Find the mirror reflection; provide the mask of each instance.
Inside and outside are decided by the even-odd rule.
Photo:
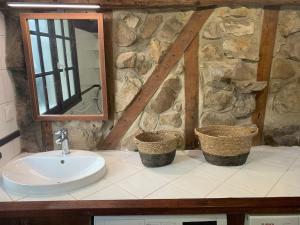
[[[89,115],[94,114],[98,114],[103,112],[103,101],[101,79],[101,73],[99,55],[98,20],[76,19],[28,19],[27,22],[29,31],[34,72],[34,77],[39,113],[40,115],[51,114]]]

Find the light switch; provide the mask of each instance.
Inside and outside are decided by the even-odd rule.
[[[14,120],[15,118],[15,110],[13,104],[9,104],[3,107],[4,113],[4,122],[8,122]]]

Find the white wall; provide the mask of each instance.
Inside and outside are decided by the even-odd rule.
[[[6,68],[5,55],[6,48],[5,43],[6,36],[5,29],[5,23],[3,14],[0,11],[0,139],[4,138],[11,133],[19,129],[17,125],[16,117],[15,98],[15,94],[13,83]],[[20,142],[19,138],[18,138],[0,147],[0,151],[2,154],[2,159],[0,159],[0,167],[20,152]]]
[[[76,39],[76,43],[78,62],[80,82],[81,87],[81,91],[83,91],[91,86],[95,84],[100,84],[99,69],[99,53],[98,38],[97,34],[95,34],[76,28],[75,31]]]

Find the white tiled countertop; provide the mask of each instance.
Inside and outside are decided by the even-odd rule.
[[[34,201],[69,200],[110,200],[133,199],[172,199],[205,198],[256,197],[287,197],[291,196],[296,197],[300,197],[300,147],[281,147],[259,146],[251,148],[251,152],[245,165],[236,167],[221,167],[208,164],[199,150],[187,151],[177,151],[176,157],[173,163],[167,166],[158,168],[147,168],[143,166],[137,152],[117,151],[104,151],[98,152],[105,158],[107,165],[107,172],[104,178],[96,183],[81,189],[60,195],[46,196],[31,196],[23,195],[7,192],[0,186],[0,201]]]

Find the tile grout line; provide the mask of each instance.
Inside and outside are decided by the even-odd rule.
[[[4,192],[11,201],[16,201],[4,190],[3,189]]]
[[[265,197],[267,197],[278,183],[279,183],[282,177],[285,176],[292,166],[300,157],[299,156],[294,159],[294,160],[285,171],[272,186],[268,192],[266,193]]]
[[[141,198],[131,192],[127,190],[118,184],[116,182],[114,185],[118,186],[120,188],[124,191],[130,194],[131,195],[132,195],[138,199],[142,199]]]
[[[140,172],[144,170],[144,168],[143,168],[139,170],[130,175],[115,181],[106,181],[110,183],[111,184],[109,184],[103,188],[96,191],[81,198],[80,197],[79,200],[83,200],[83,198],[85,198],[94,194],[100,191],[104,190],[113,185],[116,185],[124,190],[124,189],[117,184],[119,182],[123,181],[128,178],[135,175]],[[126,190],[125,191],[130,194],[132,194]],[[131,166],[133,167],[137,169],[137,167]],[[134,195],[134,196],[138,198],[138,197]],[[74,196],[77,200],[78,198],[77,198]]]
[[[129,178],[143,171],[144,171],[145,168],[142,169],[137,171],[129,175],[118,180],[110,182],[113,184],[117,184],[119,182],[124,181],[124,180]]]
[[[76,200],[83,200],[74,196],[70,193],[67,193],[74,198]]]
[[[219,185],[205,196],[206,197],[214,191],[223,185],[227,181],[237,173],[243,169],[244,168],[245,168],[248,163],[253,161],[256,158],[252,158],[252,159],[246,162],[240,169],[235,172],[230,176],[226,179],[225,179],[223,183]],[[257,193],[254,193],[248,190],[243,188],[238,188],[241,189],[250,193],[255,194]],[[228,185],[232,187],[232,188],[236,188],[236,187],[230,184],[226,184]],[[298,156],[294,162],[292,163],[291,164],[289,168],[287,170],[291,167],[292,164],[296,161],[299,156]],[[269,192],[265,195],[263,196],[266,196]],[[271,190],[273,187],[272,185]],[[280,177],[279,180],[281,177],[280,175]]]
[[[149,195],[155,192],[171,182],[172,180],[168,181],[167,182],[167,183],[163,185],[160,187],[159,187],[150,193],[145,195],[145,196],[142,197],[142,199],[143,199]],[[116,182],[115,184],[124,190],[135,196],[139,199],[140,199],[139,197],[132,193],[128,191],[122,187]],[[140,171],[137,172],[147,171],[146,170],[146,168],[144,168]],[[154,174],[156,176],[160,176],[162,175],[158,175]],[[122,179],[122,181],[124,180],[126,179]],[[136,172],[134,175],[137,174]]]
[[[198,162],[198,165],[191,169],[187,171],[183,174],[179,175],[180,176],[173,178],[175,179],[170,179],[167,183],[163,185],[159,188],[150,193],[143,197],[145,198],[157,191],[163,188],[168,185],[177,180],[186,174],[190,172],[200,166],[203,162]],[[188,192],[187,190],[180,188],[184,191],[186,191],[191,194],[192,194],[194,193]],[[183,154],[188,157],[190,156],[187,156],[184,152]],[[177,188],[178,188],[180,187],[178,187],[175,185],[173,185]],[[199,161],[195,159],[194,159],[194,160]],[[190,158],[192,159],[194,158]]]
[[[82,200],[82,199],[87,197],[100,191],[105,189],[113,184],[114,183],[108,182],[110,183],[106,186],[105,186],[102,188],[92,192],[93,193],[91,193],[87,195],[85,195],[81,198],[79,198],[75,196],[70,192],[69,194],[73,197],[78,200]]]
[[[171,184],[172,185],[172,181],[173,182],[179,179],[188,173],[196,169],[198,169],[196,168],[203,164],[203,162],[199,162],[199,164],[194,168],[193,168],[185,173],[180,175],[177,177],[168,181],[165,185],[162,186],[158,189],[152,192],[144,197],[145,198],[152,194],[160,189],[161,189],[166,186]],[[183,187],[176,186],[178,185],[173,185],[174,186],[175,186],[175,187],[187,192],[187,193],[194,194],[194,193],[188,191],[188,190],[181,188]]]
[[[166,178],[162,175],[153,174],[156,176],[159,176],[167,180],[167,183],[163,185],[160,187],[159,187],[150,193],[145,195],[143,198],[143,199],[157,191],[170,184],[172,184],[170,183],[178,179],[184,175],[185,174],[180,175],[177,177],[173,179],[170,179],[170,180]],[[193,171],[192,170],[197,168],[198,166],[202,164],[202,162],[201,162],[194,168],[193,168],[187,172]],[[142,170],[137,172],[145,171],[148,168],[144,168],[142,169],[140,169]],[[123,189],[123,188],[116,183],[117,185]],[[151,170],[150,172],[152,172]],[[135,175],[134,173],[133,175]],[[124,178],[123,180],[125,180]]]
[[[241,168],[234,172],[233,173],[233,174],[228,177],[224,180],[223,181],[223,182],[218,185],[208,193],[204,196],[205,198],[219,188],[227,181],[231,178],[237,173],[243,169],[246,165],[245,163]],[[250,160],[251,161],[254,159]]]
[[[117,183],[126,179],[134,175],[143,170],[142,168],[141,170],[137,171],[134,173],[126,177],[119,179],[121,180],[111,181],[107,181],[109,184],[101,189],[99,189],[96,191],[92,192],[92,193],[85,196],[81,198],[78,199],[80,200],[96,193],[109,187],[110,186],[115,185],[120,186],[118,185],[117,184]],[[72,195],[74,197],[77,199],[76,197]]]
[[[170,183],[183,175],[180,175],[179,177],[172,179],[174,180],[169,180],[167,183],[156,189],[150,193],[144,196],[143,199],[144,199],[155,192],[162,189],[164,187],[170,184],[172,184]]]

